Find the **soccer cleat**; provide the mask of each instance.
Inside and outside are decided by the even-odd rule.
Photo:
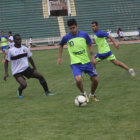
[[[136,75],[134,69],[130,68],[132,69],[129,69],[128,71],[133,78],[136,78]]]
[[[87,104],[88,102],[89,104],[89,99],[87,95],[88,94],[83,95],[85,96]]]
[[[20,95],[19,90],[17,90],[17,94],[18,98],[22,98],[24,96]]]
[[[100,100],[98,99],[97,99],[95,95],[89,94],[89,98],[90,98],[94,101],[98,102]]]
[[[89,99],[85,91],[84,93],[81,94],[86,98],[86,102],[89,103]]]
[[[18,98],[22,98],[24,96],[20,95],[19,94]]]
[[[49,92],[51,91],[48,91],[44,93],[46,94],[44,95],[49,96],[47,95],[52,96],[56,94]]]

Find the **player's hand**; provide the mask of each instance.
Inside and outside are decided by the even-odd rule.
[[[96,64],[99,62],[95,59],[92,59],[92,63],[95,68],[96,68]]]
[[[91,60],[93,65],[95,65],[99,62],[94,58],[92,58]]]
[[[60,58],[58,58],[57,63],[57,65],[60,65],[62,63],[62,59]]]
[[[4,78],[5,82],[6,80],[9,76],[9,74],[5,74]]]

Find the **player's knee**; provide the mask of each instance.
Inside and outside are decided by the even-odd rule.
[[[44,77],[41,75],[39,75],[38,78],[40,81],[44,80]]]
[[[92,78],[91,76],[91,80],[94,84],[98,84],[98,77],[97,76],[93,76]]]
[[[21,85],[24,90],[27,86],[27,83],[22,83],[22,85]]]
[[[80,76],[76,76],[75,79],[77,83],[83,82],[82,81],[82,77]]]
[[[35,72],[34,74],[33,72],[33,77],[39,79],[37,80],[42,80],[43,78],[43,77],[39,72]]]
[[[115,65],[119,65],[119,61],[117,60],[115,60],[111,62]]]

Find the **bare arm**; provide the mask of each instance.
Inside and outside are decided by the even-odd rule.
[[[33,57],[29,57],[28,59],[33,68],[36,70],[36,67],[34,62],[32,58]]]
[[[9,76],[8,71],[8,60],[6,60],[4,64],[5,74],[4,79],[6,82],[7,77]]]
[[[57,61],[57,65],[60,65],[62,61],[62,58],[63,46],[60,45],[59,48],[59,56]]]
[[[111,40],[113,43],[115,47],[115,48],[119,49],[119,46],[117,42],[115,42],[115,40],[111,37],[113,36],[108,35],[108,38],[111,39]]]
[[[94,56],[94,53],[92,45],[87,46],[89,47],[89,52],[91,56],[91,61],[94,66],[95,67],[97,63],[97,62]]]

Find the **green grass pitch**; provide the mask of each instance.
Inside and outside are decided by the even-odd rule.
[[[61,66],[56,66],[56,63],[58,55],[58,49],[38,51],[33,51],[33,58],[39,71],[47,80],[50,90],[57,94],[54,96],[46,96],[43,94],[43,90],[38,81],[34,79],[27,80],[28,85],[25,91],[24,90],[22,99],[18,99],[16,92],[18,84],[12,76],[9,69],[9,77],[6,82],[3,80],[4,72],[3,63],[0,64],[1,73],[0,74],[0,140],[139,140],[140,138],[140,44],[132,44],[130,45],[120,45],[120,49],[116,50],[112,45],[111,48],[117,59],[134,68],[136,72],[136,79],[132,79],[126,71],[114,65],[107,61],[102,62],[97,65],[97,69],[99,80],[99,85],[96,94],[100,100],[100,102],[91,102],[85,107],[79,108],[74,105],[74,98],[81,93],[79,91],[76,87],[74,79],[71,71],[69,55],[66,49],[64,49],[63,56],[63,62]],[[83,81],[86,92],[89,94],[90,90],[90,81],[87,76],[83,76],[84,80]],[[1,60],[2,58],[2,54],[0,54]]]

